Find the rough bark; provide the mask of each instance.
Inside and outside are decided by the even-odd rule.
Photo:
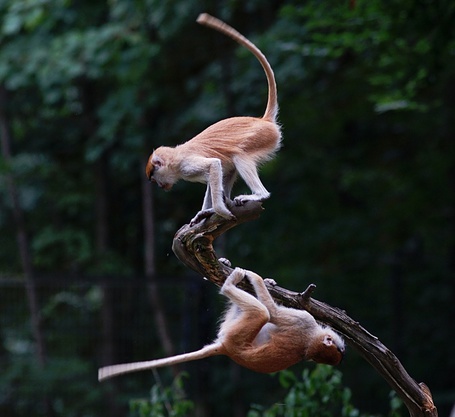
[[[407,372],[398,359],[380,340],[365,329],[343,311],[311,297],[316,287],[311,283],[303,293],[295,292],[267,283],[268,288],[273,298],[279,303],[292,308],[304,309],[311,313],[318,321],[329,325],[344,337],[348,345],[356,351],[378,372],[397,393],[407,407],[411,417],[437,417],[437,410],[433,402],[430,390],[425,384],[416,382]],[[228,204],[229,209],[237,216],[237,221],[230,221],[215,215],[192,227],[185,225],[175,235],[173,245],[174,253],[183,263],[220,287],[233,269],[219,262],[213,247],[213,241],[219,236],[228,230],[242,223],[253,220],[260,216],[262,205],[256,202],[249,202],[240,208]],[[252,288],[245,282],[238,285],[248,292],[252,292]]]

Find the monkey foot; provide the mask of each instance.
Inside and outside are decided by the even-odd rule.
[[[229,259],[225,258],[219,258],[218,261],[226,266],[231,267],[231,261],[230,263]]]
[[[237,267],[236,267],[232,273],[231,273],[227,279],[228,280],[234,285],[236,285],[246,278],[247,278],[247,271],[241,268]]]
[[[243,206],[246,202],[251,201],[255,201],[262,202],[266,200],[270,197],[270,192],[266,195],[261,196],[259,195],[254,194],[248,195],[240,195],[235,197],[233,201],[236,206]]]
[[[190,222],[190,227],[191,227],[198,223],[214,214],[215,212],[213,208],[209,208],[211,209],[207,209],[199,211],[196,215]]]
[[[274,279],[270,278],[264,278],[264,282],[272,286],[277,286],[277,282]]]

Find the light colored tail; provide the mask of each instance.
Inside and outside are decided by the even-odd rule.
[[[224,349],[220,343],[214,343],[203,348],[197,351],[166,358],[154,360],[131,363],[114,365],[103,367],[98,370],[98,380],[101,381],[119,375],[137,371],[147,370],[155,368],[173,365],[185,362],[192,361],[212,356],[224,354]]]
[[[278,111],[278,104],[276,83],[273,71],[269,63],[264,55],[255,45],[236,30],[222,21],[206,13],[201,13],[197,19],[197,22],[220,32],[230,37],[243,46],[252,52],[261,64],[266,74],[268,83],[268,100],[267,105],[263,119],[270,121],[275,122]]]

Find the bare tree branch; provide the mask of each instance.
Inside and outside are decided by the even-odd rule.
[[[387,382],[397,393],[408,409],[411,417],[437,417],[438,414],[428,387],[422,383],[418,384],[406,371],[396,356],[373,335],[365,329],[356,321],[349,317],[344,311],[310,297],[317,286],[311,283],[303,293],[294,292],[266,282],[268,288],[273,298],[279,303],[288,307],[307,310],[319,321],[329,325],[344,336],[349,346],[356,350]],[[242,223],[258,218],[263,210],[260,202],[249,202],[243,206],[239,207],[228,204],[229,208],[238,219],[235,221],[227,220],[215,215],[192,227],[185,225],[174,235],[173,250],[177,257],[187,266],[205,277],[220,287],[233,269],[219,262],[213,247],[214,240],[228,230]],[[252,288],[246,283],[241,283],[242,289],[252,293]]]

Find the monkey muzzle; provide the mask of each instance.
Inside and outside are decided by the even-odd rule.
[[[158,186],[166,191],[168,191],[172,188],[172,184],[170,183],[165,183],[160,181],[153,177],[155,172],[155,166],[151,161],[151,157],[146,166],[146,176],[150,182],[156,183]]]
[[[172,187],[172,184],[168,183],[165,183],[160,181],[156,179],[153,176],[149,178],[150,182],[155,183],[161,188],[165,191],[169,191]]]
[[[166,183],[162,183],[153,179],[153,182],[156,182],[160,188],[161,188],[165,191],[169,191],[172,187],[172,184]]]

